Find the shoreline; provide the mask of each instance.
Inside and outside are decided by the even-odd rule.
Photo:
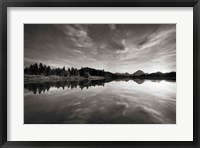
[[[86,80],[90,81],[97,80],[105,80],[105,82],[111,82],[105,79],[107,78],[100,76],[89,76],[88,78],[77,76],[65,77],[53,75],[49,76],[39,75],[24,75],[24,84],[33,83],[38,83],[49,82],[66,81],[81,81]],[[127,81],[132,80],[137,82],[146,80],[159,81],[165,80],[168,81],[176,82],[176,78],[172,77],[141,77],[137,77],[131,78],[132,77],[127,77],[125,78],[117,78],[110,80],[113,81],[117,81],[115,82],[122,81]]]

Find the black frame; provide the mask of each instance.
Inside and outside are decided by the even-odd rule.
[[[149,147],[163,147],[167,148],[184,147],[184,148],[188,147],[200,147],[200,125],[199,127],[200,119],[200,103],[199,98],[200,96],[198,91],[200,83],[199,74],[200,76],[200,68],[198,69],[200,65],[200,4],[199,0],[0,0],[0,30],[1,34],[0,39],[0,107],[0,146],[8,148],[9,147],[14,147],[18,148],[25,147],[81,147],[142,147],[140,148]],[[98,142],[94,141],[93,142],[87,141],[83,142],[77,141],[74,142],[70,141],[66,142],[44,141],[7,141],[7,7],[193,7],[193,128],[193,141],[154,141],[150,142],[146,141],[130,141],[126,142],[118,141],[117,142],[109,141],[105,142],[105,141]]]

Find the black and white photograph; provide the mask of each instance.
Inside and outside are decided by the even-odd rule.
[[[176,124],[176,28],[176,24],[24,24],[24,120],[24,124]]]

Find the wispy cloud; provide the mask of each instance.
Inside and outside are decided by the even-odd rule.
[[[102,69],[114,72],[127,72],[132,73],[139,69],[149,72],[161,71],[164,72],[176,70],[176,24],[170,24],[130,24],[80,24],[54,25],[26,24],[24,28],[25,36],[24,46],[25,50],[25,66],[26,66],[34,62],[38,62],[40,61],[52,66],[58,66],[75,67],[79,68],[85,66]]]

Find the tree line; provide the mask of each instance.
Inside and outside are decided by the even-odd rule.
[[[86,67],[82,67],[81,69],[73,68],[74,67],[68,68],[66,71],[65,67],[61,68],[51,68],[50,66],[46,66],[46,65],[41,63],[39,64],[35,63],[24,69],[24,73],[30,75],[42,75],[47,76],[54,75],[66,77],[75,76],[82,76],[88,78],[90,76],[105,76],[105,74],[104,70],[98,70]]]

